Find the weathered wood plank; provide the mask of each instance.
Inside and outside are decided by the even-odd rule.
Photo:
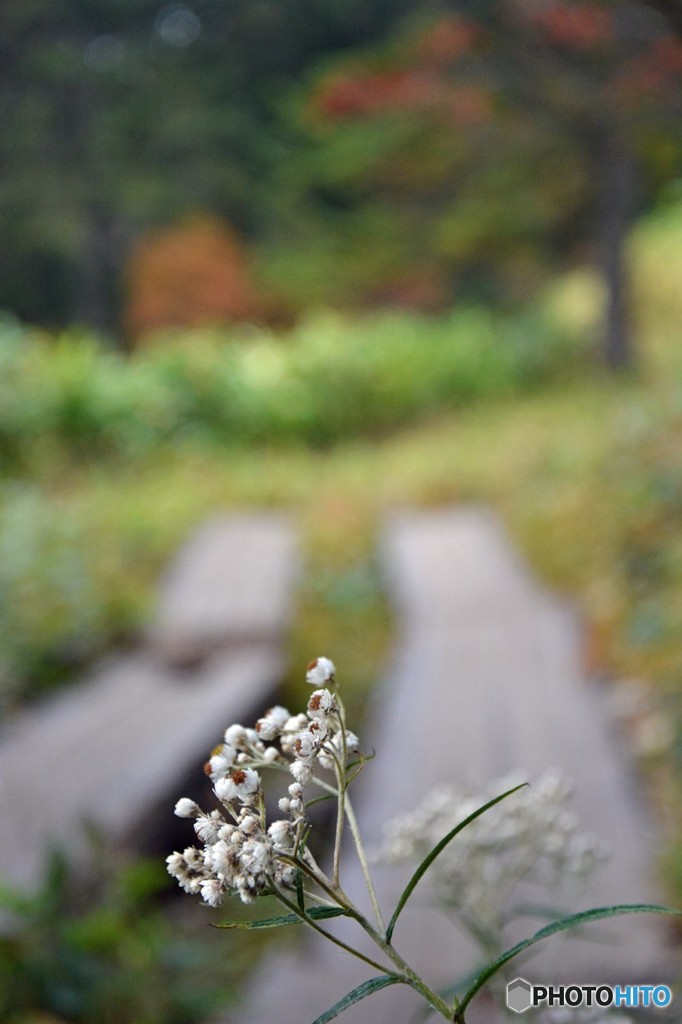
[[[609,903],[647,901],[657,896],[651,875],[655,834],[640,804],[635,778],[602,706],[599,693],[582,678],[579,625],[570,610],[535,584],[493,518],[483,511],[468,509],[395,517],[388,530],[383,554],[392,591],[401,615],[399,646],[391,669],[376,696],[372,725],[363,740],[378,752],[357,785],[359,818],[370,845],[380,839],[382,822],[417,805],[428,789],[440,782],[469,783],[479,789],[491,780],[521,767],[531,781],[556,766],[576,782],[575,807],[584,828],[608,840],[615,850],[612,862],[601,869],[574,909]],[[593,933],[600,941],[553,938],[542,955],[523,965],[523,974],[554,983],[564,980],[613,982],[661,979],[671,965],[660,920],[631,917],[599,926]],[[306,942],[303,959],[293,954],[266,964],[247,994],[239,1024],[299,1024],[312,1019],[372,972],[315,937]],[[443,914],[430,907],[426,888],[417,892],[395,931],[396,947],[438,987],[464,975],[478,962],[473,946]],[[419,1007],[415,995],[404,987],[385,990],[343,1015],[344,1024],[407,1024]],[[377,868],[376,880],[381,902],[391,912],[410,869]],[[344,888],[368,907],[359,870],[353,866],[342,879]],[[481,1003],[469,1018],[491,1024],[498,1015]],[[338,928],[347,940],[353,932],[344,921]],[[534,928],[526,923],[522,935]]]
[[[204,524],[183,547],[163,580],[157,610],[148,635],[150,645],[155,652],[172,664],[192,666],[215,650],[235,645],[279,637],[290,620],[290,586],[294,556],[291,532],[279,517],[244,515],[216,518]]]
[[[109,838],[119,841],[130,835],[165,797],[171,810],[179,788],[191,765],[200,765],[208,749],[220,739],[227,721],[251,718],[271,696],[283,672],[282,636],[288,621],[295,557],[292,531],[284,521],[274,518],[222,520],[192,540],[173,571],[172,600],[165,594],[157,621],[169,631],[173,622],[181,635],[213,644],[193,671],[174,668],[148,650],[109,661],[67,692],[17,717],[3,735],[0,745],[0,877],[9,884],[30,887],[38,882],[47,846],[59,847],[78,857],[85,853],[82,825],[91,822]],[[219,571],[211,582],[196,569],[210,565],[210,548],[215,547],[214,565]],[[208,603],[201,592],[201,579],[207,584]],[[217,617],[212,601],[220,605]],[[202,615],[208,622],[202,633]]]

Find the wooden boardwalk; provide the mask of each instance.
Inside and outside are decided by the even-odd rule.
[[[658,896],[650,873],[657,838],[640,802],[636,779],[596,686],[583,678],[579,624],[571,610],[537,585],[509,545],[497,522],[485,510],[467,509],[398,516],[388,525],[383,554],[390,587],[400,614],[399,644],[392,667],[376,695],[372,722],[363,735],[363,746],[376,747],[377,755],[357,784],[356,802],[363,831],[370,845],[380,839],[382,822],[416,806],[430,787],[441,782],[471,783],[476,788],[519,768],[531,782],[555,766],[575,782],[575,807],[583,827],[610,842],[614,858],[599,871],[575,909],[612,903],[648,901]],[[309,1024],[332,1003],[373,973],[316,936],[309,936],[297,947],[266,962],[248,987],[241,1011],[229,1015],[229,1024]],[[557,936],[518,973],[545,982],[650,982],[670,976],[671,957],[662,920],[648,916],[600,924],[579,940]],[[396,929],[396,947],[438,988],[466,974],[478,961],[474,948],[443,914],[434,910],[421,886]],[[342,1015],[343,1024],[406,1024],[418,1018],[419,1004],[409,989],[394,986],[379,993]],[[376,873],[379,896],[388,917],[411,869],[381,868]],[[352,866],[341,879],[345,889],[367,908],[360,870]],[[470,1017],[488,1024],[498,1019],[495,1010],[480,1003]],[[526,921],[521,934],[529,934],[540,924]],[[340,934],[357,936],[343,921]]]
[[[282,641],[289,622],[296,555],[292,530],[284,520],[269,515],[215,519],[200,530],[180,552],[162,587],[158,609],[146,643],[138,652],[104,663],[87,679],[55,698],[14,718],[0,741],[0,877],[4,883],[30,888],[39,883],[47,849],[53,846],[79,858],[88,855],[83,826],[94,826],[106,839],[118,842],[163,829],[191,766],[199,767],[228,721],[253,719],[275,690],[283,671]]]

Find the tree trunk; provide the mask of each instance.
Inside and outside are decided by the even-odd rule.
[[[629,308],[629,286],[625,255],[627,235],[634,218],[635,168],[633,155],[627,145],[612,131],[606,130],[599,141],[596,165],[600,186],[597,232],[598,262],[605,286],[607,299],[603,356],[606,366],[613,371],[629,370],[634,367],[635,357]]]
[[[74,318],[77,323],[90,327],[115,341],[119,326],[119,312],[120,306],[119,285],[122,251],[122,233],[114,219],[100,207],[96,206],[87,210],[87,219],[83,226],[75,271],[74,308]]]

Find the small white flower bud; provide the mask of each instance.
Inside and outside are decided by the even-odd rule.
[[[336,702],[333,694],[327,689],[319,689],[314,691],[309,700],[307,705],[308,715],[311,718],[324,718],[336,709]]]
[[[263,754],[263,760],[267,763],[273,763],[279,758],[279,753],[276,747],[272,746],[266,749]]]
[[[312,777],[312,770],[310,766],[301,761],[294,761],[290,767],[290,771],[297,782],[303,785],[309,782]]]
[[[214,791],[219,800],[224,803],[229,803],[237,798],[237,789],[235,784],[230,775],[217,780],[214,787]]]
[[[292,831],[291,823],[285,820],[280,820],[272,823],[268,829],[268,834],[272,840],[276,849],[285,849],[291,845]]]
[[[289,710],[283,706],[275,705],[267,711],[265,717],[274,723],[278,729],[282,729],[291,716]]]
[[[210,878],[201,882],[200,890],[202,898],[209,906],[216,907],[220,906],[223,901],[224,895],[221,882],[215,878]]]
[[[257,772],[252,769],[234,768],[225,778],[221,778],[215,783],[214,791],[219,800],[225,803],[229,803],[238,798],[243,800],[258,791],[260,783],[260,779]]]
[[[243,834],[250,835],[259,829],[260,823],[258,816],[254,814],[251,810],[244,808],[240,815],[239,831]]]
[[[304,714],[300,713],[289,718],[283,727],[283,732],[297,732],[304,728],[307,723],[307,719]]]
[[[335,675],[335,667],[332,661],[325,657],[319,657],[307,665],[306,680],[310,685],[318,687],[334,681]]]
[[[224,735],[225,743],[235,748],[244,746],[247,742],[246,729],[240,724],[235,724],[230,726],[229,726]]]
[[[256,731],[262,740],[270,741],[276,739],[279,732],[279,729],[275,721],[266,716],[258,720],[256,724]]]
[[[188,798],[182,798],[175,804],[174,812],[177,817],[190,818],[196,817],[200,813],[200,809],[194,801]]]
[[[305,730],[297,735],[294,745],[295,755],[302,760],[308,760],[313,758],[319,747],[319,742],[317,737],[309,730]]]
[[[201,814],[197,817],[194,824],[194,828],[197,835],[203,842],[209,845],[217,841],[218,833],[224,822],[224,821],[217,811],[213,811],[211,815]]]

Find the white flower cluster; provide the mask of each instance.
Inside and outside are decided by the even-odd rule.
[[[489,937],[498,937],[507,917],[509,895],[520,880],[551,889],[553,907],[557,896],[574,896],[597,865],[608,857],[607,845],[579,831],[577,817],[566,807],[572,786],[557,772],[551,770],[532,786],[520,790],[483,813],[463,830],[434,861],[429,872],[440,899],[462,916],[464,921]],[[438,842],[461,821],[491,799],[522,782],[524,778],[511,776],[493,783],[481,794],[446,786],[433,790],[415,811],[389,822],[385,827],[383,844],[373,858],[384,863],[420,862]]]
[[[359,749],[358,738],[343,727],[333,691],[321,687],[312,693],[305,713],[292,716],[282,705],[273,707],[249,729],[237,724],[226,729],[223,742],[215,748],[204,768],[222,808],[205,813],[194,801],[183,797],[175,806],[175,815],[194,819],[194,829],[204,848],[189,847],[166,858],[168,871],[187,893],[200,894],[206,904],[219,907],[227,895],[237,893],[245,904],[253,901],[261,892],[274,886],[290,890],[295,884],[296,869],[288,860],[296,851],[304,826],[303,786],[311,781],[316,765],[328,770],[339,764],[343,769],[348,756]],[[288,771],[295,780],[288,786],[288,795],[279,800],[279,809],[286,817],[267,826],[260,769],[268,767]],[[318,658],[307,667],[307,680],[314,685],[334,681],[335,669],[330,659]]]

